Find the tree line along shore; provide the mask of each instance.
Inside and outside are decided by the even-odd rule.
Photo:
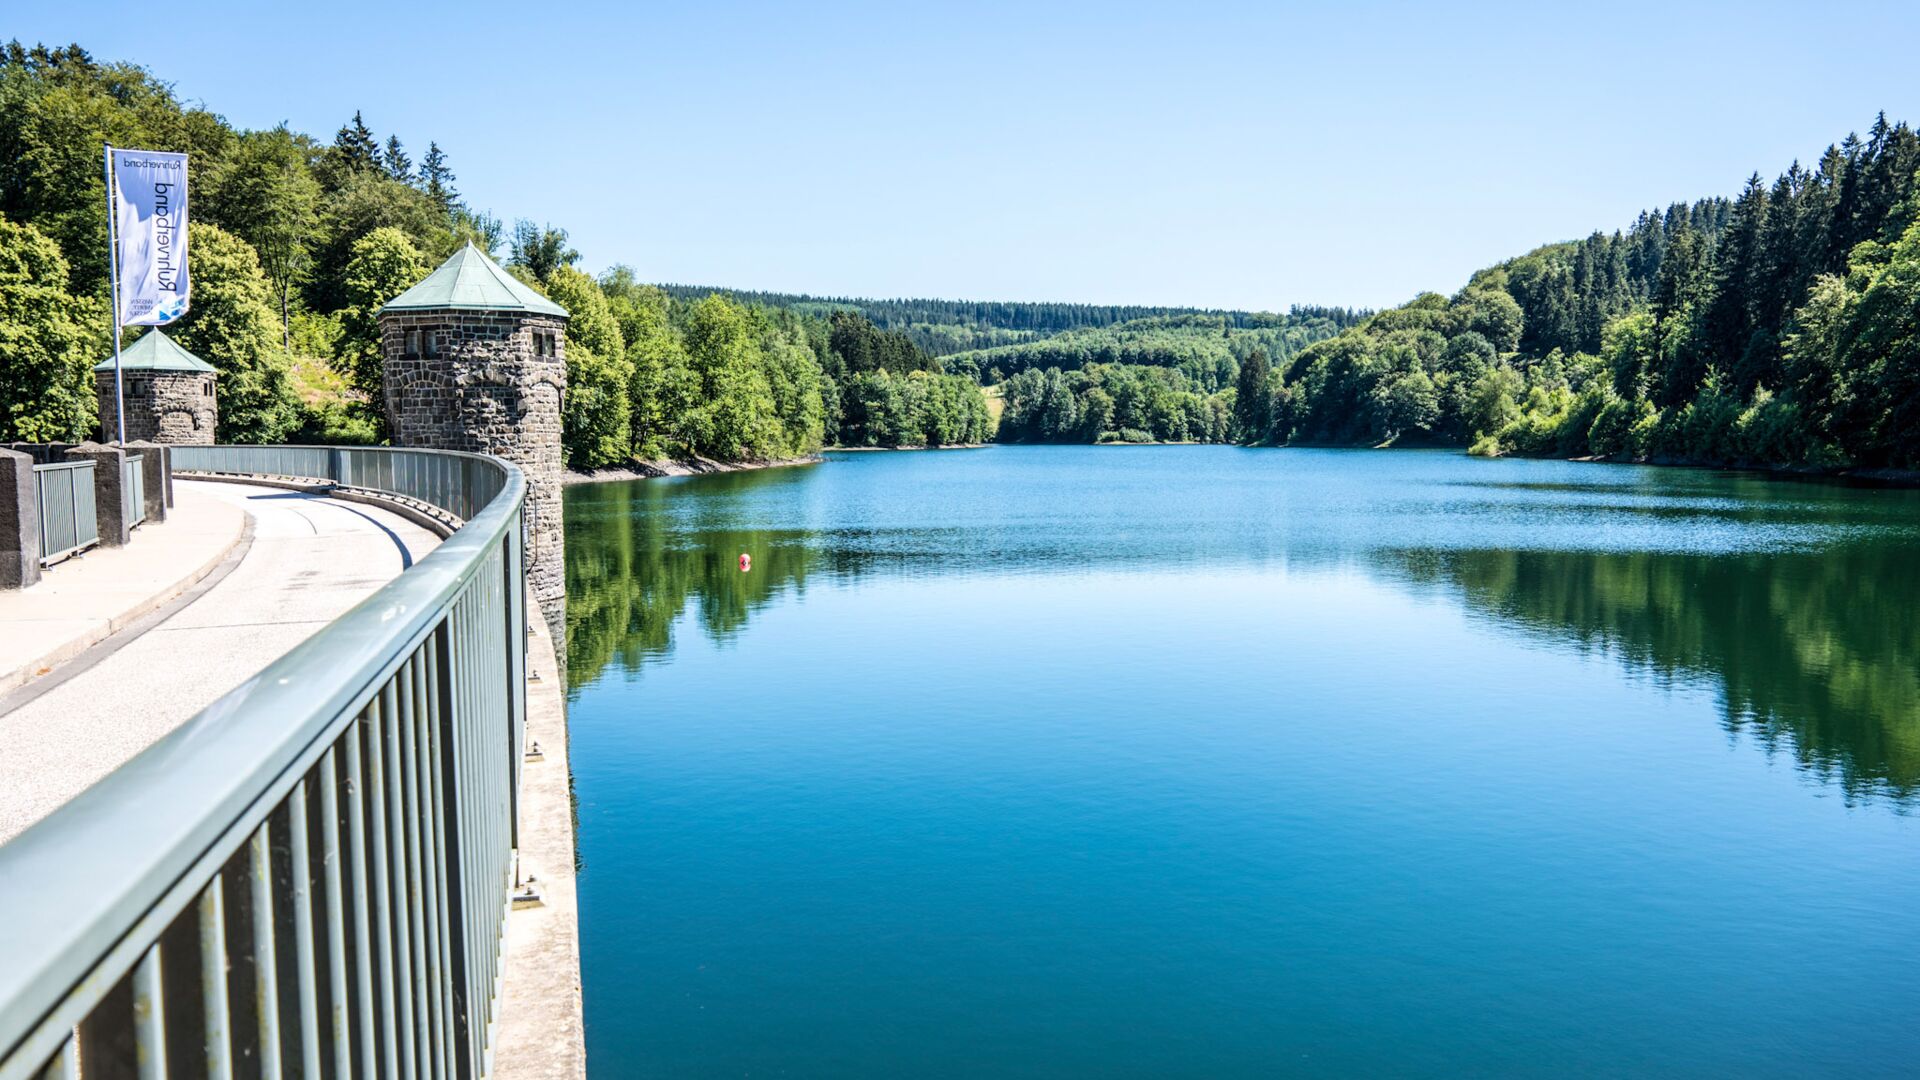
[[[377,310],[469,241],[569,311],[564,439],[568,467],[584,476],[805,459],[824,447],[944,447],[991,442],[1457,446],[1475,453],[1898,473],[1920,465],[1920,138],[1885,117],[1766,182],[1756,172],[1738,193],[1648,210],[1622,229],[1544,246],[1476,273],[1453,294],[1426,293],[1385,312],[1298,306],[1281,313],[1112,305],[838,298],[647,283],[629,266],[586,274],[563,229],[522,217],[511,226],[462,198],[451,158],[431,137],[417,159],[398,135],[379,136],[358,112],[328,140],[287,129],[240,130],[135,63],[99,61],[78,47],[9,45],[0,50],[0,433],[6,440],[69,441],[99,430],[90,368],[109,352],[102,142],[191,154],[193,308],[169,335],[220,369],[220,441],[370,443],[384,440]]]

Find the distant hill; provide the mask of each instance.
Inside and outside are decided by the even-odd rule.
[[[1260,349],[1275,363],[1286,362],[1309,345],[1333,337],[1365,316],[1342,309],[1296,309],[1285,316],[1239,312],[1191,313],[1146,317],[1098,327],[1067,330],[1045,338],[952,354],[943,358],[948,371],[975,375],[982,383],[995,383],[1027,369],[1078,370],[1090,364],[1128,364],[1180,369],[1209,393],[1233,384],[1240,359]]]
[[[1226,309],[1132,305],[1103,305],[1068,303],[946,300],[911,298],[885,300],[742,290],[722,287],[663,284],[658,287],[677,299],[696,299],[717,292],[746,303],[786,309],[819,316],[838,310],[856,310],[882,329],[904,332],[922,349],[936,356],[1031,342],[1069,331],[1098,329],[1141,320],[1204,317],[1236,329],[1268,329],[1290,320],[1332,319],[1342,327],[1356,324],[1368,313],[1337,308],[1295,307],[1285,315]]]

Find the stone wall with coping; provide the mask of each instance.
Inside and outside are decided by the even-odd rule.
[[[168,508],[172,505],[170,480],[171,474],[170,451],[167,445],[151,442],[130,442],[119,447],[130,456],[140,456],[143,479],[143,508],[147,524],[166,521]]]
[[[489,453],[518,464],[527,478],[526,556],[528,579],[557,647],[564,657],[565,593],[561,497],[564,468],[562,445],[562,404],[566,387],[565,318],[534,313],[444,309],[402,312],[381,316],[384,403],[394,445]]]
[[[214,445],[217,419],[216,374],[207,372],[175,371],[123,371],[126,439],[130,442],[140,441],[182,445]],[[115,415],[115,383],[113,371],[95,372],[102,441],[115,441],[118,437]]]
[[[0,589],[24,588],[40,580],[40,525],[32,456],[17,451],[0,449]]]
[[[124,546],[130,541],[131,531],[123,503],[123,464],[127,452],[117,447],[88,442],[77,445],[65,451],[64,459],[93,461],[93,472],[96,513],[100,547],[107,548]]]

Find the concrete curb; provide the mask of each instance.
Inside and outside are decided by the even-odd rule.
[[[530,881],[539,898],[535,903],[514,902],[508,915],[502,964],[501,1000],[493,1038],[493,1077],[497,1080],[584,1080],[586,1072],[572,800],[564,683],[544,620],[539,618],[529,589],[528,671],[540,677],[528,684],[527,736],[529,749],[537,743],[542,756],[523,761],[516,885]]]
[[[0,676],[0,695],[8,694],[54,672],[56,668],[73,660],[178,598],[214,572],[242,545],[250,546],[253,533],[253,518],[243,513],[240,526],[232,538],[212,557],[169,585],[83,632],[61,643],[46,653]]]

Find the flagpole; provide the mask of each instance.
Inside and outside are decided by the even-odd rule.
[[[115,413],[117,440],[120,444],[125,445],[123,382],[121,364],[121,330],[118,286],[117,239],[115,185],[112,163],[112,148],[110,143],[105,143],[105,169],[109,234],[111,319],[113,324],[115,388]]]

